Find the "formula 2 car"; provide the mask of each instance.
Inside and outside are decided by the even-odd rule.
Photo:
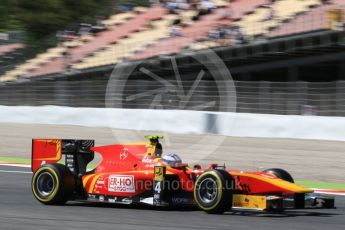
[[[295,184],[290,174],[284,170],[275,168],[257,172],[249,172],[228,170],[223,166],[212,163],[206,168],[201,168],[199,164],[192,167],[178,160],[174,162],[174,156],[170,156],[172,160],[162,158],[163,149],[159,140],[162,136],[146,136],[149,140],[145,142],[94,147],[94,140],[48,139],[32,139],[32,146],[32,191],[35,198],[42,203],[48,205],[60,205],[71,200],[93,201],[110,203],[129,204],[142,203],[154,206],[182,206],[189,205],[196,206],[208,213],[222,213],[229,210],[244,210],[279,211],[288,208],[304,208],[309,207],[334,208],[334,197],[314,194],[312,189],[300,186]],[[101,154],[102,160],[95,169],[87,172],[87,166],[94,158],[94,151]],[[60,163],[63,157],[65,164]]]

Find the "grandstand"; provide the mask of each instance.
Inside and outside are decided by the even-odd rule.
[[[14,43],[16,44],[0,45],[0,54],[1,56],[15,51],[16,50],[20,49],[24,47],[24,45],[19,43]]]
[[[21,55],[20,50],[24,48],[25,45],[22,43],[7,43],[1,44],[0,42],[0,68],[7,65],[11,62],[10,61]],[[0,74],[2,73],[0,70]]]
[[[313,82],[331,82],[345,80],[345,70],[342,66],[342,59],[345,55],[343,45],[345,16],[344,18],[345,3],[340,0],[323,1],[319,0],[213,0],[214,7],[205,14],[201,14],[200,8],[189,8],[173,12],[164,5],[154,5],[148,8],[136,7],[131,11],[113,15],[102,22],[106,29],[94,34],[80,36],[70,41],[61,42],[57,47],[51,48],[0,76],[3,92],[9,92],[16,87],[33,87],[38,82],[48,84],[53,78],[55,86],[44,92],[47,101],[39,104],[57,104],[77,106],[104,106],[104,87],[114,64],[142,62],[152,67],[156,74],[162,74],[169,79],[172,73],[169,61],[165,57],[174,56],[178,62],[185,81],[193,81],[192,73],[199,65],[184,55],[185,51],[191,50],[197,53],[205,49],[213,49],[222,59],[231,72],[238,87],[239,112],[253,112],[287,114],[299,114],[303,105],[311,105],[317,107],[320,115],[340,115],[345,113],[341,98],[343,91],[341,84],[331,84],[327,90],[322,91],[321,87],[312,85]],[[53,94],[61,89],[63,93],[69,92],[68,82],[73,85],[82,85],[91,92],[87,103]],[[18,95],[9,103],[3,95],[0,100],[2,104],[17,104],[20,99]],[[80,87],[73,88],[71,95],[85,95]],[[298,93],[292,85],[302,83],[305,87]],[[324,98],[324,105],[316,104],[318,95]],[[305,99],[298,99],[288,94],[292,93],[302,95]],[[137,79],[148,80],[138,70]],[[140,108],[140,104],[130,106]],[[0,45],[0,54],[2,57],[2,49]],[[326,103],[332,101],[332,106]],[[93,88],[85,85],[92,84]]]
[[[306,11],[302,14],[299,14],[292,18],[287,21],[277,28],[271,31],[267,35],[268,37],[291,36],[291,35],[310,32],[315,31],[319,31],[325,29],[325,28],[336,29],[337,23],[333,25],[329,23],[328,17],[330,17],[326,12],[332,12],[332,10],[337,10],[344,11],[345,7],[345,2],[341,0],[334,0],[327,2],[327,4],[313,4],[314,9]],[[345,18],[341,18],[340,21],[339,26],[342,27],[342,25],[345,21]]]

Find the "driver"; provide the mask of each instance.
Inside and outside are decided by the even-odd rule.
[[[172,153],[166,155],[162,157],[162,151],[163,153],[162,144],[158,141],[164,137],[162,136],[157,136],[147,135],[149,136],[144,136],[150,140],[149,144],[147,147],[147,151],[144,157],[143,161],[149,161],[155,163],[159,162],[163,162],[171,167],[174,167],[176,163],[182,163],[182,161],[180,157],[176,154]]]
[[[162,161],[169,165],[170,167],[174,167],[176,163],[181,163],[182,161],[180,157],[177,154],[171,153],[169,154],[168,154],[162,157]]]

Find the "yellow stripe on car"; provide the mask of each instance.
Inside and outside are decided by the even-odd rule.
[[[88,191],[88,193],[92,193],[95,186],[96,182],[101,175],[102,174],[99,174],[97,175],[93,178],[89,188]]]
[[[83,178],[83,187],[85,188],[86,185],[88,181],[94,174],[90,174],[86,176]]]
[[[232,176],[242,176],[256,179],[276,186],[295,193],[311,193],[314,191],[311,189],[306,187],[300,186],[290,182],[280,179],[279,178],[275,179],[268,178],[264,176],[254,174],[238,172],[230,172]]]

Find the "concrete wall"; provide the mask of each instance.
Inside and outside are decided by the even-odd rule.
[[[79,108],[55,106],[43,106],[39,107],[19,106],[0,106],[0,122],[5,123],[41,124],[60,125],[74,125],[90,127],[106,127],[118,129],[139,130],[148,130],[182,134],[205,134],[209,133],[237,137],[252,137],[285,138],[310,139],[345,141],[345,117],[308,116],[288,115],[253,114],[243,113],[208,112],[179,110],[155,110],[133,109]]]

